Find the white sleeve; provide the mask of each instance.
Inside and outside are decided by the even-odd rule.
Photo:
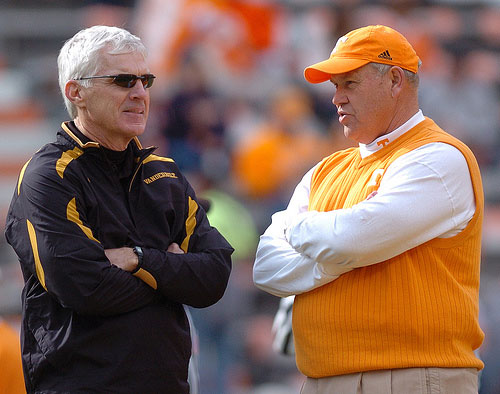
[[[338,267],[338,273],[331,269],[329,274],[325,273],[319,265],[312,259],[298,252],[290,246],[285,237],[285,230],[292,219],[300,213],[308,211],[310,185],[313,171],[313,167],[303,178],[296,188],[286,210],[275,213],[272,217],[272,222],[261,237],[257,248],[256,257],[253,269],[253,279],[256,286],[267,292],[280,297],[303,293],[323,285],[335,279],[341,274],[350,270],[343,267]]]
[[[386,171],[376,195],[348,209],[341,209],[328,212],[306,211],[295,217],[286,231],[286,237],[294,249],[317,262],[326,273],[336,273],[339,266],[354,268],[365,266],[381,262],[437,237],[445,238],[455,235],[465,228],[475,212],[475,203],[471,179],[466,160],[459,150],[450,145],[442,143],[431,143],[410,152],[395,160]]]

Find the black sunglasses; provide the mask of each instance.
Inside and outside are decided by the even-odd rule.
[[[146,74],[139,76],[132,74],[117,74],[119,75],[114,75],[94,76],[77,78],[76,80],[98,79],[105,78],[112,78],[112,83],[113,83],[121,87],[127,88],[131,88],[135,85],[137,80],[140,79],[144,88],[150,88],[152,85],[155,78],[154,74]]]

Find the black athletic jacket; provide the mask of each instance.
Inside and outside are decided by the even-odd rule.
[[[232,248],[216,229],[210,226],[203,208],[199,206],[194,192],[173,161],[153,154],[154,148],[143,149],[137,139],[132,140],[127,150],[126,165],[118,168],[101,147],[81,134],[73,122],[63,124],[56,141],[41,148],[22,169],[7,218],[6,237],[18,255],[24,277],[22,339],[23,364],[28,393],[188,393],[187,372],[191,348],[189,327],[183,306],[206,307],[218,301],[224,293],[230,273]],[[142,268],[134,275],[110,264],[103,249],[137,245],[142,247],[144,254]],[[186,254],[175,254],[165,251],[172,242],[178,243]]]

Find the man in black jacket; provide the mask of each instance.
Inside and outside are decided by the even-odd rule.
[[[55,142],[42,147],[21,170],[7,218],[6,237],[17,253],[24,276],[22,340],[23,364],[28,393],[189,393],[187,380],[191,346],[190,330],[183,304],[195,307],[206,307],[218,301],[225,291],[231,268],[231,246],[210,224],[191,187],[172,160],[153,154],[154,148],[143,148],[137,138],[145,129],[150,102],[149,91],[154,79],[147,65],[145,49],[139,38],[122,29],[114,27],[96,26],[81,31],[65,43],[58,58],[60,88],[72,121],[62,123]]]

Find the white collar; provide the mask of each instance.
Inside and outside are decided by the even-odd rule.
[[[403,124],[391,132],[387,134],[381,136],[376,139],[369,144],[365,144],[359,143],[359,148],[361,157],[363,158],[367,157],[381,149],[388,144],[395,140],[402,135],[414,127],[419,123],[426,119],[420,109],[419,111]]]

